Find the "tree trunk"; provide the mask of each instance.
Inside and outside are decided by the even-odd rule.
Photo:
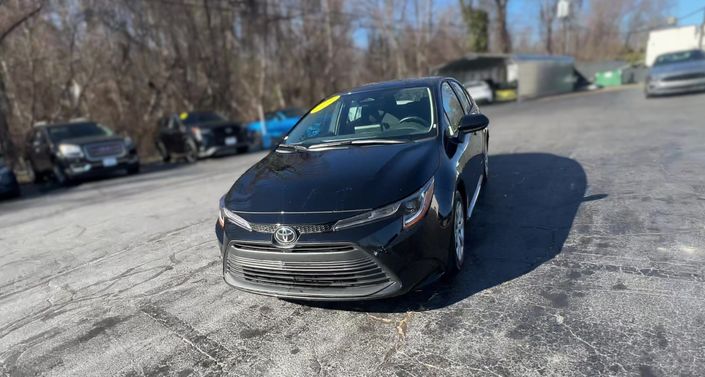
[[[497,11],[497,32],[499,39],[499,50],[504,53],[509,53],[512,51],[511,40],[507,27],[507,4],[509,0],[495,0]]]

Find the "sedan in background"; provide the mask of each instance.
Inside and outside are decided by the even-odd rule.
[[[297,108],[288,108],[266,113],[264,114],[264,124],[259,120],[253,121],[247,124],[247,129],[253,136],[253,138],[260,148],[269,149],[277,145],[282,139],[294,126],[299,120],[305,112]]]
[[[237,122],[227,120],[220,114],[210,111],[197,111],[171,115],[160,118],[158,122],[158,131],[156,147],[164,162],[168,162],[176,158],[182,158],[189,162],[194,162],[201,158],[238,153],[246,153],[249,148],[250,140],[245,129]]]
[[[646,98],[659,95],[685,93],[705,90],[705,51],[699,50],[689,50],[664,54],[657,57],[647,76],[645,87],[645,94]]]
[[[453,79],[436,77],[371,84],[327,98],[309,111],[276,149],[242,175],[221,200],[216,232],[223,258],[223,272],[226,283],[245,291],[288,298],[315,300],[363,300],[400,295],[444,275],[452,276],[460,270],[466,258],[466,220],[471,216],[482,185],[488,176],[488,119],[482,114],[461,84]]]
[[[0,198],[9,198],[16,197],[20,195],[20,188],[15,175],[11,168],[6,164],[2,155],[0,155]]]
[[[58,184],[66,184],[79,179],[99,174],[122,170],[130,174],[137,174],[140,169],[140,162],[135,145],[130,137],[122,137],[104,125],[89,120],[77,120],[68,123],[50,124],[38,123],[27,136],[26,143],[27,159],[34,175],[35,181],[40,182],[48,178],[53,178]]]
[[[483,81],[471,81],[464,84],[465,87],[473,99],[478,103],[492,103],[494,100],[494,96],[493,91],[491,87],[487,82]]]

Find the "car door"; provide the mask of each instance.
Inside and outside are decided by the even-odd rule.
[[[472,195],[475,185],[473,178],[467,166],[470,161],[471,153],[469,153],[470,141],[469,135],[461,133],[458,128],[465,111],[458,97],[453,89],[449,81],[444,81],[441,86],[441,98],[445,116],[448,124],[446,141],[447,145],[446,151],[449,158],[456,167],[457,173],[464,183],[467,189],[466,195]]]
[[[52,165],[50,152],[51,152],[49,143],[41,129],[35,129],[32,135],[30,150],[30,159],[33,167],[40,172],[46,172],[52,170]]]
[[[184,138],[181,124],[176,116],[170,116],[166,124],[164,135],[165,144],[169,152],[173,154],[183,154],[185,149],[184,146]]]
[[[471,189],[475,189],[477,184],[482,176],[484,155],[485,135],[486,129],[467,135],[469,147],[465,153],[467,153],[468,164],[466,166],[466,175],[469,179],[467,182]],[[461,103],[465,114],[478,113],[479,111],[476,105],[467,92],[460,84],[454,81],[449,81]],[[469,196],[474,193],[468,193]]]

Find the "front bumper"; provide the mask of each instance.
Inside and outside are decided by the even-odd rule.
[[[216,222],[216,231],[223,260],[223,274],[225,282],[234,287],[252,293],[294,299],[345,301],[379,299],[403,294],[418,286],[430,277],[440,276],[446,263],[451,235],[451,227],[439,220],[435,212],[430,211],[424,219],[409,230],[402,230],[401,219],[391,219],[344,230],[321,233],[302,234],[294,249],[282,249],[272,245],[272,233],[250,232],[227,222],[224,230]]]
[[[81,158],[64,159],[59,163],[68,177],[75,178],[81,178],[110,173],[116,171],[136,168],[140,163],[139,157],[135,154],[131,153],[121,157],[114,158],[108,158],[98,161]]]
[[[648,82],[646,88],[646,92],[651,95],[659,95],[676,94],[703,91],[705,90],[705,78],[700,78],[698,79],[671,81],[666,81],[656,80]]]
[[[203,158],[228,155],[235,154],[239,151],[250,146],[246,141],[231,145],[202,145],[199,150],[199,157]]]

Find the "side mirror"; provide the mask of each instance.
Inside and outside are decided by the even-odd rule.
[[[480,131],[486,128],[489,124],[489,119],[483,114],[478,113],[474,114],[465,115],[461,118],[459,127],[459,131],[465,133],[470,133]]]

